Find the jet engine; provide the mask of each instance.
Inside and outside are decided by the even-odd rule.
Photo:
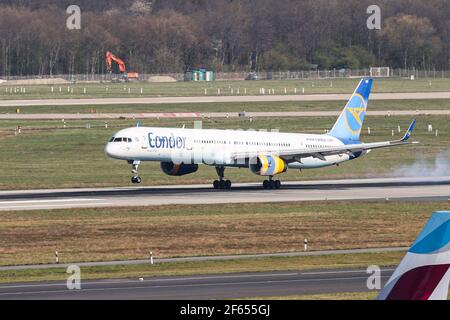
[[[181,176],[189,174],[194,173],[199,170],[198,169],[198,165],[196,164],[176,164],[172,162],[161,162],[161,168],[164,173],[170,176]]]
[[[262,155],[250,161],[250,170],[255,174],[263,176],[271,176],[286,172],[287,168],[287,164],[284,160],[277,156],[266,156]]]

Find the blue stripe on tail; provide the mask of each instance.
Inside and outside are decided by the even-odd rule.
[[[345,107],[337,121],[329,133],[330,135],[335,137],[346,143],[354,143],[359,141],[362,126],[364,122],[365,115],[372,86],[373,80],[369,78],[363,78],[360,82],[358,86]]]

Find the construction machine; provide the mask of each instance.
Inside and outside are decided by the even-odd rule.
[[[114,62],[118,65],[119,71],[120,72],[119,77],[114,77],[112,78],[112,82],[127,82],[132,79],[136,79],[136,81],[139,77],[139,74],[135,72],[127,72],[126,69],[125,62],[121,59],[116,56],[109,51],[107,51],[106,54],[106,63],[108,72],[112,74],[113,73],[112,66],[112,62]]]

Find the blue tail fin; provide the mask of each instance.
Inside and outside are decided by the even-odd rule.
[[[361,130],[363,124],[368,103],[369,96],[372,88],[373,80],[369,78],[363,78],[353,94],[333,127],[329,133],[329,135],[333,136],[345,142],[351,143],[359,141]]]

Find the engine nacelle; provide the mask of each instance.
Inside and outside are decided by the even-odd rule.
[[[287,164],[284,160],[277,156],[267,156],[261,155],[256,158],[251,160],[250,165],[250,170],[254,173],[258,175],[265,176],[271,176],[286,172],[287,168]]]
[[[196,164],[176,164],[172,162],[161,162],[161,168],[164,173],[170,176],[181,176],[189,174],[194,173],[199,170],[198,169],[198,165]]]

